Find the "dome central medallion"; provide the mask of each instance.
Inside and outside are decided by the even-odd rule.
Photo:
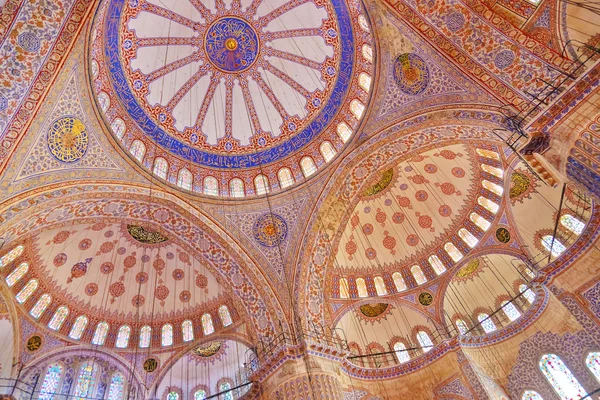
[[[259,49],[259,40],[255,31],[249,23],[240,18],[228,16],[219,19],[213,23],[207,31],[205,38],[205,50],[209,61],[215,67],[226,73],[235,73],[242,72],[250,68],[257,58]]]

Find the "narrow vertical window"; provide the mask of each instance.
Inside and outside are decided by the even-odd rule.
[[[484,149],[479,149],[480,148],[476,149],[476,151],[477,154],[482,157],[487,158],[494,160],[500,160],[499,154],[496,152]]]
[[[571,372],[561,359],[560,357],[554,354],[544,354],[539,361],[539,368],[553,388],[562,400],[567,400],[580,399],[588,394],[585,390]]]
[[[560,221],[562,225],[577,235],[581,235],[585,227],[585,223],[584,223],[578,219],[569,214],[565,214],[561,216]]]
[[[365,32],[369,32],[370,31],[368,23],[364,15],[360,14],[358,18],[359,25]]]
[[[477,213],[474,212],[470,214],[470,220],[484,232],[488,230],[491,225],[491,223]]]
[[[136,159],[141,163],[143,159],[146,151],[145,145],[142,142],[138,140],[134,140],[130,148],[130,152],[134,157]]]
[[[117,137],[117,138],[122,139],[126,130],[126,127],[124,122],[120,118],[116,118],[111,124],[111,128],[113,132]]]
[[[496,214],[499,209],[499,205],[496,203],[484,197],[479,196],[481,197],[478,197],[478,204],[485,208],[489,211],[494,214]]]
[[[600,383],[600,352],[590,352],[586,358],[585,362],[587,367],[594,376]]]
[[[124,392],[124,385],[125,381],[124,376],[120,373],[117,372],[112,375],[108,393],[108,400],[122,400]]]
[[[350,110],[351,112],[356,118],[360,120],[364,112],[364,106],[359,100],[355,99],[351,101],[350,106]]]
[[[365,280],[362,278],[357,278],[356,281],[356,285],[358,293],[358,296],[364,298],[364,297],[368,297],[368,292],[366,286]]]
[[[229,183],[230,197],[239,198],[241,198],[245,196],[244,185],[243,181],[241,179],[237,178],[233,178]]]
[[[158,157],[157,159],[156,157],[154,164],[153,173],[157,176],[163,179],[167,179],[168,168],[168,164],[166,160],[164,158]]]
[[[198,390],[194,393],[194,400],[205,400],[207,395],[206,391],[202,389]]]
[[[303,174],[305,178],[307,178],[315,173],[317,170],[316,166],[312,158],[307,156],[307,157],[302,158],[300,162],[300,166]]]
[[[349,140],[352,135],[352,132],[350,128],[345,122],[342,122],[337,125],[337,133],[343,142],[345,143]]]
[[[510,321],[514,321],[519,318],[521,314],[512,302],[504,301],[501,304],[503,311]]]
[[[228,307],[225,305],[221,305],[219,308],[218,313],[219,311],[219,316],[224,327],[226,327],[232,324],[232,321],[230,313]]]
[[[39,319],[40,317],[49,305],[50,304],[52,299],[50,295],[48,294],[43,294],[38,300],[34,306],[31,310],[30,313],[34,318]]]
[[[193,324],[191,320],[186,320],[182,322],[182,328],[183,340],[184,342],[188,342],[194,340]]]
[[[78,340],[80,339],[82,335],[84,330],[88,323],[88,319],[86,316],[82,315],[76,318],[75,323],[74,323],[69,334],[69,337],[73,339]]]
[[[340,298],[349,298],[349,291],[348,282],[346,278],[340,278],[339,283]]]
[[[555,237],[553,241],[553,236],[549,235],[545,235],[541,240],[543,247],[549,252],[551,252],[552,256],[557,257],[565,251],[566,247]]]
[[[419,343],[422,348],[423,352],[425,353],[432,349],[434,345],[429,335],[424,331],[419,331],[416,336]]]
[[[470,232],[466,229],[465,228],[461,228],[458,232],[459,237],[463,240],[464,243],[467,244],[470,248],[474,248],[477,244],[478,243],[478,239]]]
[[[223,400],[233,400],[233,394],[231,390],[232,388],[230,383],[228,382],[222,382],[219,387],[221,393],[223,393]]]
[[[461,319],[457,319],[455,322],[456,325],[460,334],[463,335],[465,335],[468,331],[469,329],[465,321]]]
[[[104,92],[100,92],[98,95],[97,100],[98,98],[98,102],[102,111],[106,112],[108,108],[110,105],[110,99],[108,95]]]
[[[9,287],[11,287],[16,283],[27,273],[29,268],[29,264],[25,262],[23,262],[6,277],[6,282]]]
[[[58,395],[59,385],[62,375],[63,368],[61,364],[56,363],[49,366],[45,375],[40,391],[38,399],[43,400],[51,400],[55,399],[55,395]]]
[[[14,248],[2,257],[0,259],[0,268],[2,268],[10,263],[20,256],[23,252],[24,248],[24,246],[20,245]]]
[[[362,53],[364,57],[367,61],[372,62],[373,60],[373,52],[371,46],[365,44],[362,48]]]
[[[400,292],[406,290],[406,284],[401,273],[399,272],[395,272],[392,274],[392,278],[397,291]]]
[[[147,348],[150,346],[151,338],[151,331],[152,331],[151,327],[146,325],[147,326],[143,326],[140,330],[139,345],[140,348]]]
[[[179,394],[177,392],[173,391],[169,392],[169,393],[167,397],[167,400],[179,400]]]
[[[524,392],[522,397],[521,400],[543,400],[542,396],[537,393],[537,392],[529,390],[528,390]]]
[[[400,363],[404,363],[410,360],[410,356],[408,352],[404,343],[400,342],[396,342],[393,346],[393,348],[395,352],[397,358]]]
[[[328,141],[324,141],[320,146],[320,151],[322,155],[326,162],[330,162],[335,156],[336,152],[332,144]]]
[[[411,267],[411,272],[416,281],[418,285],[425,283],[427,280],[422,270],[419,265],[415,265]]]
[[[494,322],[491,319],[488,314],[482,313],[480,313],[477,317],[477,318],[486,334],[494,331],[496,330],[496,326]]]
[[[214,332],[214,328],[212,318],[210,314],[207,313],[201,316],[203,317],[201,318],[203,330],[204,335],[208,335],[213,333]]]
[[[257,195],[261,195],[269,193],[270,189],[269,187],[269,183],[267,177],[261,174],[257,175],[254,179],[255,191]]]
[[[503,192],[503,187],[501,186],[484,179],[482,182],[482,186],[486,189],[495,194],[499,196],[502,196]]]
[[[186,190],[192,190],[192,186],[193,178],[192,173],[188,170],[184,168],[180,170],[178,174],[177,185],[182,188]]]
[[[364,91],[369,92],[371,84],[371,78],[368,74],[364,73],[361,73],[359,76],[359,84]]]
[[[128,325],[124,325],[119,328],[117,336],[116,345],[117,348],[127,348],[131,331],[131,329]]]
[[[449,242],[445,244],[444,248],[447,253],[452,259],[455,263],[456,262],[460,261],[463,257],[463,255],[453,243]]]
[[[378,276],[374,278],[374,280],[375,288],[378,296],[388,295],[387,289],[385,285],[385,283],[382,277]]]
[[[38,286],[38,282],[36,279],[32,279],[27,283],[15,297],[17,301],[21,304],[23,304],[32,294],[37,288]]]
[[[281,168],[278,172],[278,177],[279,183],[281,188],[285,188],[290,186],[294,184],[294,180],[290,169],[283,167],[285,168]]]
[[[503,170],[495,167],[493,167],[487,164],[481,164],[481,169],[486,172],[497,177],[502,179],[503,177]]]
[[[204,194],[213,196],[217,196],[219,195],[218,186],[218,182],[216,178],[212,176],[206,176],[204,179],[203,190]]]
[[[104,345],[107,335],[109,328],[109,327],[108,323],[104,322],[100,322],[97,326],[94,335],[92,339],[92,344],[101,346]]]
[[[428,258],[429,263],[437,275],[440,275],[446,271],[446,269],[444,265],[440,259],[435,255],[433,255]]]
[[[85,400],[90,398],[94,398],[95,382],[98,370],[98,364],[93,361],[87,361],[82,364],[80,369],[74,394],[76,400]]]
[[[162,326],[161,339],[161,343],[163,347],[167,346],[171,346],[173,343],[173,326],[170,324],[166,324]]]

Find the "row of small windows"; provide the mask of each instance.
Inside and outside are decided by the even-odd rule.
[[[409,343],[399,340],[393,343],[390,347],[393,349],[396,360],[400,364],[405,363],[411,360],[411,352],[414,356],[416,350],[420,350],[421,355],[429,352],[435,345],[431,338],[430,334],[424,330],[420,330],[415,333],[413,339],[419,344],[416,346]],[[357,351],[360,354],[360,349],[358,344],[354,343],[349,346],[351,350]],[[384,352],[383,348],[369,349],[368,347],[367,353],[375,351],[375,353]],[[391,363],[392,360],[386,357],[383,362],[384,365]]]
[[[99,386],[99,363],[89,360],[81,364],[73,394],[74,398],[80,399],[93,398]],[[38,399],[45,400],[52,400],[58,397],[61,381],[65,376],[65,367],[60,363],[55,363],[48,366],[41,385]],[[111,376],[106,400],[120,400],[124,399],[125,385],[126,381],[124,375],[119,372],[114,372]]]
[[[558,238],[551,235],[544,235],[541,239],[541,243],[543,247],[547,252],[551,253],[553,257],[558,257],[567,250],[566,246]],[[566,213],[567,214],[562,215],[559,221],[562,226],[574,234],[578,236],[582,233],[585,227],[585,223],[577,218],[570,214]]]
[[[217,389],[219,393],[223,393],[217,398],[225,400],[233,400],[234,398],[232,388],[233,390],[232,384],[229,379],[223,377],[217,384]],[[193,394],[193,400],[202,400],[206,399],[209,395],[208,388],[205,387],[195,390]],[[166,397],[166,400],[180,400],[181,396],[178,392],[174,390],[170,390]]]

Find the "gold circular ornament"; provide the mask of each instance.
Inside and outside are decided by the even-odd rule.
[[[433,302],[433,297],[431,293],[427,292],[424,292],[420,293],[418,298],[419,302],[422,306],[430,306]]]
[[[53,122],[48,132],[47,139],[48,148],[53,156],[58,160],[62,162],[71,163],[77,161],[83,157],[87,150],[89,138],[85,125],[81,120],[71,116],[62,117]]]
[[[42,345],[42,340],[40,336],[38,335],[32,335],[27,341],[27,342],[26,346],[28,351],[32,352],[36,351],[40,349]]]
[[[496,237],[498,241],[505,244],[509,242],[511,240],[511,236],[509,231],[505,228],[501,228],[503,227],[497,229],[496,233]]]
[[[156,370],[158,366],[158,361],[154,358],[150,358],[146,359],[143,365],[144,370],[147,372],[152,372]]]

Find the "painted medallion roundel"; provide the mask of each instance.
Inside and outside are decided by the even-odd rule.
[[[413,53],[405,53],[398,56],[394,64],[394,78],[400,89],[405,93],[411,95],[418,95],[424,92],[428,86],[430,79],[429,70],[424,60],[419,56]]]
[[[55,120],[50,127],[47,136],[48,148],[53,156],[60,161],[70,163],[80,160],[86,153],[88,145],[88,134],[84,123],[80,120],[71,116],[66,116]]]

